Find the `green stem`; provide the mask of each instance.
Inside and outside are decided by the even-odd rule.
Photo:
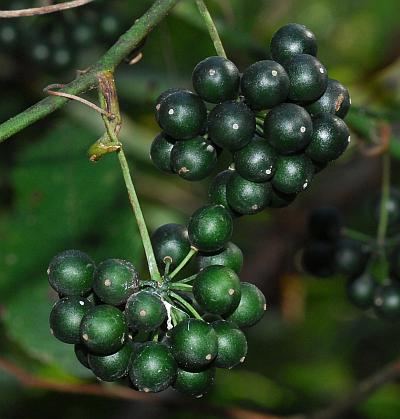
[[[172,283],[169,285],[169,289],[176,290],[184,291],[188,292],[192,291],[193,286],[188,284],[176,282],[177,283]]]
[[[385,243],[386,234],[388,225],[388,201],[390,197],[390,160],[390,156],[388,152],[387,152],[382,155],[382,169],[381,192],[381,197],[379,218],[379,222],[377,232],[377,242],[379,246],[383,247]]]
[[[203,0],[196,0],[197,7],[207,27],[210,36],[212,40],[216,51],[218,55],[227,58],[227,56],[224,49],[217,29],[210,14],[206,5]]]
[[[193,306],[180,296],[172,291],[170,291],[170,296],[176,300],[177,301],[191,313],[195,318],[199,320],[203,320],[199,313],[195,310]]]
[[[186,265],[190,260],[198,251],[198,250],[192,247],[189,252],[182,261],[176,268],[169,276],[171,279],[175,277]]]
[[[366,234],[363,233],[352,229],[347,228],[343,228],[342,231],[343,235],[354,240],[365,243],[370,244],[372,244],[375,240],[375,239]]]
[[[198,274],[194,274],[194,275],[188,277],[177,281],[173,283],[178,284],[182,284],[187,283],[192,281],[196,278]]]
[[[148,264],[151,279],[159,282],[163,281],[159,272],[151,243],[150,238],[140,205],[133,183],[130,173],[128,164],[122,147],[118,153],[118,157],[128,193],[129,198],[138,226],[145,252]]]
[[[264,119],[257,117],[256,118],[256,123],[260,125],[262,128],[264,125]]]
[[[172,261],[170,257],[168,257],[164,259],[165,266],[164,270],[164,274],[163,275],[165,279],[168,276],[170,268]]]

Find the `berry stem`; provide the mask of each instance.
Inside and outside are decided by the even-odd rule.
[[[347,228],[343,228],[342,230],[342,234],[347,237],[357,241],[372,245],[375,240],[375,239],[366,234],[363,233],[352,229]]]
[[[179,295],[172,291],[169,292],[169,293],[171,297],[172,298],[176,300],[178,302],[190,312],[196,319],[204,321],[202,317],[200,315],[194,308],[194,307]]]
[[[171,279],[175,277],[186,265],[190,260],[198,251],[196,248],[192,247],[191,248],[189,252],[182,261],[176,268],[169,276]]]
[[[164,274],[163,275],[164,279],[168,276],[170,268],[172,261],[170,257],[168,257],[164,259],[165,266],[164,270]]]
[[[380,210],[379,217],[379,222],[377,232],[377,243],[382,249],[385,244],[386,235],[388,224],[388,210],[387,206],[390,196],[390,173],[391,167],[390,154],[386,151],[382,156],[382,169],[381,192]]]
[[[178,283],[179,282],[175,283],[171,283],[169,287],[170,289],[175,290],[185,291],[189,292],[192,290],[193,286],[188,284],[182,283]]]
[[[193,274],[195,275],[192,275],[186,278],[179,280],[173,283],[177,284],[179,283],[182,284],[187,283],[192,281],[196,278],[197,274]]]
[[[262,127],[263,127],[264,123],[264,119],[259,117],[256,117],[256,123]]]
[[[212,40],[216,51],[218,55],[227,58],[226,54],[216,27],[207,7],[203,0],[196,0],[197,7],[206,25],[209,32],[210,37]]]

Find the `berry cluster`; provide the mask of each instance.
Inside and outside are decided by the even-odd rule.
[[[342,154],[350,141],[349,131],[343,120],[351,106],[348,90],[337,81],[329,78],[325,67],[315,58],[317,47],[315,36],[308,28],[298,24],[288,24],[279,29],[272,38],[270,48],[273,60],[265,60],[254,63],[241,74],[233,62],[223,57],[209,57],[197,64],[192,75],[192,82],[196,94],[186,89],[170,89],[162,93],[156,101],[156,119],[163,130],[153,141],[150,155],[155,165],[163,171],[176,174],[189,181],[202,180],[212,173],[216,167],[219,154],[225,149],[232,153],[231,164],[228,170],[220,172],[211,183],[209,193],[211,203],[223,205],[230,214],[240,215],[257,213],[267,207],[283,207],[293,201],[297,194],[308,187],[314,175]]]
[[[336,274],[345,277],[347,281],[347,294],[349,299],[355,306],[364,310],[373,308],[376,315],[381,318],[391,320],[400,319],[400,285],[398,281],[400,277],[400,247],[389,248],[389,246],[384,250],[390,254],[389,262],[382,254],[381,249],[377,249],[373,242],[365,243],[346,237],[343,233],[343,228],[338,211],[334,208],[328,207],[314,210],[309,217],[308,228],[310,239],[303,249],[301,260],[304,270],[317,277],[329,277]],[[387,206],[389,225],[393,228],[396,224],[400,227],[400,194],[392,190]],[[374,215],[376,221],[378,212],[375,208]]]

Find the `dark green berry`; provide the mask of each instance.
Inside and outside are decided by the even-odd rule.
[[[88,255],[78,250],[67,250],[56,255],[51,261],[47,272],[48,274],[49,282],[53,289],[63,296],[82,295],[87,295],[91,290],[94,275],[95,267],[94,263]]]
[[[215,367],[231,369],[244,361],[247,353],[247,340],[243,332],[239,329],[232,322],[222,320],[211,323],[217,335],[218,343],[218,354],[214,362]]]
[[[274,175],[277,156],[276,150],[264,139],[256,135],[246,146],[234,153],[235,170],[239,175],[248,180],[254,182],[264,182],[270,179]]]
[[[271,200],[269,204],[269,207],[274,208],[282,208],[286,207],[292,203],[296,198],[298,194],[286,194],[280,191],[273,187],[272,186],[271,193]]]
[[[217,337],[216,333],[211,325],[200,320],[194,319],[187,319],[179,323],[170,331],[171,343],[171,349],[175,359],[180,367],[188,371],[198,371],[208,366],[214,359],[217,355],[218,347]]]
[[[191,372],[183,370],[178,368],[175,382],[173,384],[173,388],[182,393],[199,398],[206,394],[210,387],[213,385],[215,377],[215,368],[207,368],[206,370],[197,372]]]
[[[290,83],[288,97],[291,101],[298,102],[309,102],[314,101],[320,98],[327,88],[328,78],[326,68],[314,57],[307,54],[302,54],[294,56],[285,66],[285,69],[289,77]]]
[[[275,174],[271,184],[278,190],[286,194],[296,194],[306,189],[309,185],[313,177],[314,168],[311,160],[307,156],[300,154],[301,155],[280,156],[277,161]]]
[[[226,209],[230,209],[227,201],[226,194],[226,189],[227,183],[233,172],[235,171],[228,169],[217,174],[210,184],[208,192],[208,195],[211,203],[223,205]]]
[[[160,125],[164,130],[166,134],[176,139],[189,139],[199,135],[202,131],[205,125],[207,117],[207,111],[204,103],[198,96],[188,91],[179,91],[174,93],[169,94],[166,98],[161,101],[158,112],[158,121]]]
[[[313,210],[310,215],[308,221],[308,231],[311,237],[321,240],[330,241],[332,242],[338,239],[341,233],[341,230],[343,226],[341,218],[339,212],[336,208],[332,207],[321,207]]]
[[[208,133],[211,140],[221,147],[234,151],[243,147],[251,141],[255,132],[256,124],[255,117],[250,108],[242,102],[229,101],[219,104],[210,112],[208,120]]]
[[[316,116],[322,113],[329,113],[337,116],[343,119],[347,114],[351,104],[351,102],[348,90],[340,83],[336,80],[332,79],[328,79],[328,82],[326,90],[320,98],[306,107],[307,111],[313,116]]]
[[[323,113],[314,118],[313,119],[313,130],[310,142],[306,149],[305,153],[315,161],[325,163],[337,159],[346,149],[350,141],[349,131],[344,121],[334,115],[327,113]]]
[[[240,78],[239,72],[235,65],[229,60],[223,57],[213,56],[205,59],[196,65],[192,75],[192,80],[194,89],[199,96],[204,100],[211,103],[218,103],[237,98],[239,88]]]
[[[71,344],[76,344],[80,342],[80,334],[79,330],[82,319],[93,306],[87,299],[75,296],[69,296],[61,299],[54,305],[50,314],[50,329],[53,335],[58,339],[63,342]]]
[[[364,250],[361,243],[357,241],[349,239],[341,239],[338,243],[336,247],[335,257],[334,258],[336,271],[341,274],[348,277],[353,278],[361,275],[365,268],[368,258],[368,254]]]
[[[184,179],[191,181],[198,181],[208,177],[214,169],[217,163],[217,154],[216,149],[211,142],[201,137],[195,137],[195,138],[183,141],[177,141],[174,145],[171,152],[171,166],[174,172]]]
[[[165,134],[166,133],[161,132],[153,141],[151,145],[150,152],[150,157],[154,165],[159,169],[165,172],[169,173],[173,173],[173,170],[171,166],[171,152],[175,142],[172,138]]]
[[[296,55],[301,54],[308,54],[316,56],[317,52],[317,44],[315,36],[308,28],[301,24],[291,23],[280,28],[273,36],[271,40],[270,49],[273,59],[281,63],[283,63],[289,60]]]
[[[398,320],[400,317],[400,285],[392,283],[387,285],[376,287],[374,295],[374,307],[376,314],[380,317],[384,319],[391,320]]]
[[[347,283],[347,294],[351,302],[356,306],[362,309],[366,309],[372,306],[374,299],[374,295],[377,284],[369,273],[364,273],[363,275],[351,280]]]
[[[335,249],[334,244],[321,240],[312,240],[306,244],[303,250],[301,258],[301,263],[304,270],[308,273],[314,276],[323,278],[332,276],[335,272],[334,265]]]
[[[125,260],[115,259],[109,259],[100,263],[97,268],[95,274],[95,279],[93,284],[93,288],[96,294],[104,303],[112,305],[118,306],[126,302],[130,295],[137,291],[139,286],[139,276],[137,271],[133,264]]]
[[[127,375],[131,360],[133,350],[131,345],[125,344],[120,350],[115,353],[110,355],[102,356],[91,354],[88,355],[88,361],[91,369],[96,377],[104,381],[115,381]]]
[[[93,308],[83,317],[80,328],[80,334],[82,343],[88,348],[90,352],[100,355],[109,355],[118,351],[123,345],[125,341],[127,329],[123,313],[115,307],[107,305],[101,305]]]
[[[155,117],[158,123],[159,121],[159,110],[162,102],[170,95],[174,93],[181,92],[186,92],[191,93],[188,89],[174,88],[169,88],[158,96],[155,102],[156,103],[155,108]]]
[[[269,204],[271,197],[271,193],[272,187],[270,182],[253,182],[245,179],[237,173],[234,173],[231,177],[228,182],[226,191],[228,203],[230,207],[240,214],[254,214],[260,212]]]
[[[175,380],[177,372],[177,368],[176,363],[168,347],[161,343],[155,342],[146,342],[134,353],[129,371],[129,375],[133,385],[140,391],[149,392],[159,392],[164,390],[170,386]]]
[[[214,314],[219,314],[219,315],[231,313],[238,305],[240,300],[240,281],[235,271],[227,267],[219,265],[213,265],[202,269],[196,277],[193,283],[193,294],[198,304],[202,307],[204,311]]]
[[[389,192],[389,196],[385,203],[385,207],[387,212],[388,222],[388,227],[392,228],[400,225],[400,192],[396,187],[391,187]],[[373,211],[372,211],[374,219],[378,224],[380,218],[381,200],[382,197],[380,193],[374,200]]]
[[[75,355],[79,362],[85,367],[89,369],[90,369],[90,366],[88,362],[88,354],[89,354],[88,350],[84,345],[79,343],[74,345],[74,349]]]
[[[241,298],[238,306],[233,313],[229,315],[226,319],[232,322],[241,328],[253,326],[255,324],[262,318],[266,309],[266,302],[263,294],[255,285],[245,282],[241,282]]]
[[[313,127],[311,117],[305,109],[295,104],[285,103],[273,108],[267,115],[264,121],[264,137],[282,154],[290,154],[304,149],[310,143]]]
[[[217,252],[209,253],[199,253],[196,257],[196,263],[199,270],[207,267],[213,265],[220,265],[225,266],[231,269],[237,273],[240,273],[243,265],[243,254],[240,248],[235,244],[229,241],[224,248]]]
[[[137,293],[131,296],[126,304],[125,313],[128,325],[132,330],[149,331],[157,329],[164,321],[166,317],[166,309],[159,296],[153,292],[144,290]]]
[[[271,108],[285,101],[287,97],[289,88],[289,79],[283,67],[277,62],[268,60],[264,60],[252,64],[244,73],[241,80],[241,90],[244,96],[246,103],[253,109],[258,110]]]
[[[206,252],[212,252],[223,248],[229,240],[232,234],[233,228],[233,223],[232,218],[228,211],[221,205],[207,205],[197,210],[191,217],[189,221],[188,228],[189,239],[192,245],[198,250]]]
[[[180,224],[170,223],[159,227],[151,236],[151,241],[157,262],[160,268],[164,267],[167,260],[171,260],[171,269],[175,269],[190,251],[190,243],[188,237],[188,232],[186,227]]]

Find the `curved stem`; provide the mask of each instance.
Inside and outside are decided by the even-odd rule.
[[[183,298],[174,292],[172,291],[169,292],[169,293],[171,297],[177,301],[191,313],[196,319],[204,321],[200,315],[194,308],[194,307]]]
[[[169,277],[172,279],[173,278],[183,269],[190,260],[198,251],[198,250],[192,247],[189,252],[182,261],[170,275]]]
[[[85,5],[94,1],[95,0],[74,0],[72,1],[45,6],[18,10],[0,10],[0,18],[10,18],[31,16],[48,14],[65,10],[79,7]]]
[[[203,0],[196,0],[197,7],[207,27],[210,36],[212,40],[216,51],[218,55],[227,58],[226,54],[216,27],[206,5]]]
[[[382,169],[381,192],[381,196],[379,217],[379,221],[377,233],[377,242],[379,246],[383,247],[385,243],[386,234],[388,225],[388,201],[390,197],[390,156],[388,152],[387,152],[382,155]]]

